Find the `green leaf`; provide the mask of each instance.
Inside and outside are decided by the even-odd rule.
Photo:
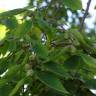
[[[16,28],[18,26],[18,22],[16,18],[17,17],[12,17],[8,18],[4,18],[3,21],[2,19],[0,23],[5,25],[8,29],[12,29],[11,30]]]
[[[7,70],[8,66],[7,62],[5,61],[7,61],[7,57],[3,58],[1,58],[0,61],[0,74],[2,74]]]
[[[40,42],[37,40],[33,40],[33,49],[34,51],[37,55],[38,56],[41,58],[46,59],[48,55],[48,51],[46,47]]]
[[[81,57],[76,55],[72,56],[65,61],[64,63],[64,67],[70,69],[76,69],[80,68],[83,62],[82,61]]]
[[[20,58],[24,51],[22,50],[21,50],[17,52],[16,51],[14,60],[15,62],[18,61],[19,57]]]
[[[8,96],[8,95],[11,91],[13,87],[12,85],[11,87],[10,83],[8,86],[8,84],[4,85],[6,86],[0,87],[0,92],[1,96]]]
[[[8,69],[8,73],[7,71],[4,76],[1,77],[3,78],[0,78],[0,86],[4,86],[6,84],[11,80],[12,80],[15,75],[19,72],[22,67],[22,65],[15,65],[11,67]]]
[[[26,9],[19,8],[21,9],[16,9],[8,11],[1,13],[0,14],[0,18],[5,18],[19,14],[26,11]]]
[[[31,20],[27,20],[20,25],[18,27],[15,31],[13,30],[14,35],[18,37],[20,37],[24,36],[29,32],[31,31],[32,25],[32,21]]]
[[[88,88],[92,89],[96,89],[96,79],[89,79],[91,80],[86,80],[85,84],[86,84]]]
[[[8,95],[10,96],[14,96],[19,89],[24,83],[26,79],[27,78],[25,78],[21,79],[16,85],[15,88],[13,88],[12,92]]]
[[[3,77],[1,78],[6,79],[8,80],[8,81],[12,79],[16,73],[20,70],[21,67],[22,69],[22,65],[15,65],[9,68],[8,69],[8,73],[7,71]]]
[[[4,55],[7,53],[9,45],[7,41],[4,41],[4,42],[0,48],[0,53]]]
[[[31,20],[27,20],[22,24],[22,28],[21,31],[24,35],[25,34],[31,30],[32,26],[32,21]]]
[[[14,52],[15,50],[16,52],[17,45],[15,40],[14,40],[10,42],[9,41],[8,51]]]
[[[48,54],[49,59],[48,57],[49,61],[60,61],[60,63],[64,62],[66,59],[70,57],[69,54],[66,53],[70,51],[69,50],[67,47],[65,47],[61,49],[61,46],[60,48],[56,48],[51,50],[50,52],[49,50],[49,56]]]
[[[6,85],[8,81],[7,79],[1,79],[0,77],[0,87],[2,87]]]
[[[47,67],[47,70],[52,72],[56,74],[65,78],[68,78],[69,77],[66,71],[62,65],[60,64],[58,64],[53,62],[49,62],[45,64],[43,64],[46,69]]]
[[[81,58],[83,59],[85,63],[89,65],[90,67],[94,66],[92,67],[96,68],[96,59],[86,54],[80,53]]]
[[[36,22],[36,26],[37,26],[44,32],[45,32],[48,37],[48,38],[52,39],[54,36],[54,32],[56,32],[56,30],[49,24],[41,18],[39,18],[34,22]]]
[[[82,8],[82,4],[81,0],[63,0],[65,5],[67,5],[67,7],[71,8],[73,10],[81,10]]]
[[[94,54],[95,52],[96,54],[96,48],[95,48],[89,44],[89,42],[88,38],[83,35],[75,29],[72,29],[68,31],[71,32],[80,43],[82,48],[87,51]]]
[[[71,32],[80,43],[86,46],[88,46],[88,45],[85,40],[82,34],[80,32],[79,33],[77,29],[72,29],[68,31]]]
[[[36,36],[37,39],[41,39],[42,33],[42,31],[36,26],[32,26],[32,33],[31,34]]]
[[[66,94],[68,94],[67,90],[63,87],[63,85],[59,79],[51,73],[47,72],[39,72],[37,73],[38,79],[40,79],[41,82],[45,84],[51,88],[53,88],[53,89],[63,93]]]
[[[12,66],[8,68],[7,72],[4,73],[4,77],[3,75],[0,79],[0,86],[2,86],[6,84],[13,79],[16,75],[16,73],[17,75],[19,71],[20,72],[26,62],[26,61],[28,58],[27,54],[24,58],[23,62],[21,63],[23,64],[13,65]]]

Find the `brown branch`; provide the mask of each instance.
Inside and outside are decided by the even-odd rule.
[[[79,31],[82,32],[83,26],[84,26],[84,22],[88,14],[89,8],[92,0],[89,0],[87,4],[87,5],[84,16],[83,16],[80,27]]]

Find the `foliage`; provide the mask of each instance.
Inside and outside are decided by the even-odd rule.
[[[83,29],[82,27],[83,33],[78,31],[79,29],[80,22],[76,24],[73,17],[72,20],[71,24],[68,20],[69,17],[67,13],[69,11],[74,15],[76,16],[79,21],[81,20],[79,14],[78,15],[78,10],[82,12],[83,12],[82,7],[82,2],[79,0],[30,0],[29,5],[26,7],[12,10],[1,13],[0,14],[0,29],[1,29],[1,27],[5,26],[2,31],[5,30],[6,34],[4,38],[0,40],[0,74],[0,94],[3,96],[96,96],[89,90],[92,89],[96,89],[96,79],[95,81],[94,77],[96,74],[96,50],[95,43],[93,39],[94,35],[90,36],[86,31],[85,26]],[[70,26],[67,30],[65,27],[69,22]],[[6,30],[4,29],[6,26]],[[0,31],[0,35],[1,34],[1,30]]]

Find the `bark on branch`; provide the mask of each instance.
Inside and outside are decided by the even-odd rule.
[[[82,32],[83,26],[84,26],[84,22],[88,14],[88,13],[90,6],[92,0],[89,0],[87,4],[87,5],[84,16],[83,16],[80,27],[79,31]]]

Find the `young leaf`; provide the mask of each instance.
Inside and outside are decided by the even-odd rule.
[[[66,90],[58,78],[52,74],[48,72],[38,72],[37,74],[38,78],[41,82],[45,84],[51,88],[52,88],[56,90],[65,94],[68,94],[67,90]]]

